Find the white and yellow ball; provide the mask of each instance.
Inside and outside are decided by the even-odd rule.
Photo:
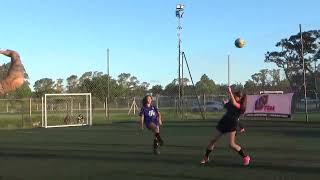
[[[244,39],[240,38],[239,38],[235,40],[235,46],[238,48],[243,48],[244,47],[246,43]]]

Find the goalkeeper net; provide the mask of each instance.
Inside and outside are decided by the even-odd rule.
[[[64,127],[77,126],[92,125],[92,106],[91,93],[70,93],[66,94],[45,94],[43,101],[42,123],[42,127],[48,128],[57,127]]]

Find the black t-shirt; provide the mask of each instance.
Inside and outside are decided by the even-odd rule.
[[[229,101],[229,102],[225,104],[225,108],[227,109],[226,113],[224,115],[221,120],[224,121],[232,121],[237,122],[237,121],[239,118],[241,114],[241,110],[237,108],[237,107],[232,104],[233,103]]]

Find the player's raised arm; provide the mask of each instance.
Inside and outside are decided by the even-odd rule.
[[[239,109],[240,109],[240,105],[235,99],[230,86],[228,87],[228,91],[232,104]]]
[[[18,88],[23,85],[24,81],[24,69],[22,64],[20,58],[19,54],[15,51],[11,50],[1,50],[0,48],[0,54],[2,54],[11,58],[11,62],[7,75],[1,80],[0,81],[0,94],[4,94],[8,92],[16,90]]]

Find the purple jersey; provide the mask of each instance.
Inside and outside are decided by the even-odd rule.
[[[141,112],[140,110],[139,116],[144,116],[144,123],[147,125],[151,123],[151,122],[156,124],[157,125],[158,123],[157,118],[158,120],[159,113],[158,109],[155,106],[151,105],[150,107],[144,106],[141,108]]]

